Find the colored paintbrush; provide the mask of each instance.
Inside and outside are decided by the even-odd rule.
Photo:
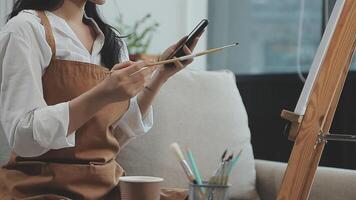
[[[186,151],[188,156],[188,160],[190,164],[190,165],[192,168],[192,172],[194,173],[196,180],[199,185],[203,184],[202,181],[201,176],[196,163],[193,155],[191,150],[187,147],[186,146]]]
[[[174,143],[170,145],[170,146],[172,150],[175,154],[176,155],[179,162],[180,162],[181,166],[186,174],[186,175],[190,182],[197,184],[196,178],[195,177],[192,171],[184,157],[184,156],[178,144],[176,143]]]
[[[236,165],[239,160],[241,155],[243,151],[243,149],[241,149],[238,154],[237,154],[235,158],[234,157],[232,161],[231,162],[231,164],[229,169],[229,173],[227,174],[231,174],[232,170]]]

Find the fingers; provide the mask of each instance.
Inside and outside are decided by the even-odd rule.
[[[191,55],[192,54],[192,50],[191,52],[190,48],[185,45],[184,44],[183,50],[186,55]]]
[[[142,61],[143,62],[129,62],[116,65],[113,69],[113,73],[114,75],[116,74],[119,78],[120,79],[127,79],[131,82],[133,83],[138,82],[142,80],[144,80],[151,76],[151,74],[160,66],[152,66],[146,67],[146,63]]]
[[[145,63],[143,62],[130,62],[132,63],[128,66],[122,69],[120,69],[121,73],[123,73],[125,75],[130,75],[138,71],[144,67]]]
[[[192,51],[185,45],[183,48],[184,53],[187,55],[191,55],[192,53]],[[191,64],[193,61],[193,59],[188,59],[190,60],[187,60],[183,63],[186,64]]]
[[[112,69],[110,70],[114,71],[112,70],[117,70],[122,69],[128,67],[134,63],[135,62],[129,61],[128,61],[114,65]]]
[[[107,77],[103,83],[107,89],[107,91],[110,91],[113,97],[112,97],[115,101],[124,100],[131,98],[137,95],[141,91],[142,91],[145,86],[150,81],[153,72],[157,67],[151,66],[153,67],[143,68],[146,64],[143,62],[125,62],[114,66],[110,76]],[[134,75],[130,75],[134,73]]]
[[[171,53],[176,49],[186,42],[188,38],[188,36],[185,36],[182,38],[176,43],[168,47],[168,53]]]
[[[176,43],[168,47],[168,48],[161,56],[162,60],[164,60],[168,58],[174,51],[184,43],[187,41],[188,36],[185,36],[182,38]]]
[[[176,47],[180,46],[187,41],[188,37],[189,36],[185,36],[179,40],[176,44],[172,45],[172,46]]]
[[[138,71],[130,75],[130,77],[134,82],[138,82],[142,80],[148,81],[151,77],[152,74],[158,66],[149,66],[151,67],[142,68]]]
[[[188,48],[192,51],[193,51],[197,45],[197,44],[199,41],[200,37],[202,33],[200,35],[195,38],[194,39],[190,47]]]
[[[185,67],[182,63],[183,62],[177,61],[175,61],[174,64],[175,64],[177,68],[182,69]]]
[[[169,48],[165,50],[160,57],[159,61],[160,60],[164,60],[167,59],[171,57],[173,52],[183,44],[187,41],[188,37],[189,36],[185,36],[182,38],[176,43],[168,47]]]
[[[135,95],[141,91],[149,80],[151,76],[149,73],[149,70],[143,70],[139,72],[132,76],[128,76],[126,80],[126,82],[133,94],[135,94]]]

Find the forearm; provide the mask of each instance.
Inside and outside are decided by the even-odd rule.
[[[146,116],[147,113],[153,102],[155,97],[159,91],[162,86],[167,80],[166,78],[163,78],[158,75],[158,73],[154,73],[154,74],[150,82],[144,89],[142,92],[140,92],[137,99],[138,103],[142,116]]]
[[[90,119],[101,109],[106,105],[110,103],[109,99],[105,97],[107,96],[100,90],[100,87],[104,87],[102,85],[98,85],[98,87],[96,87],[86,92],[74,99],[69,102],[69,116],[70,122],[69,120],[68,134],[72,133],[84,124]]]

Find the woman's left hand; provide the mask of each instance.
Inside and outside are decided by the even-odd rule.
[[[157,71],[156,78],[166,80],[193,62],[193,58],[182,62],[178,61],[173,64],[165,65],[160,66]],[[183,41],[185,41],[187,36],[184,36],[180,41],[175,44],[171,46],[166,50],[164,52],[159,58],[159,60],[164,60],[168,59],[168,56],[179,46],[180,46]],[[200,36],[199,36],[194,39],[194,40],[191,46],[190,47],[184,46],[183,49],[186,55],[191,55],[197,44],[200,38]]]
[[[158,67],[158,68],[154,73],[148,84],[143,88],[145,88],[138,96],[138,103],[142,114],[145,115],[149,109],[156,95],[163,84],[172,76],[184,68],[188,65],[194,61],[192,60],[188,60],[184,62],[177,62],[168,66],[155,66],[155,68]],[[160,56],[159,60],[166,60],[177,47],[181,45],[182,42],[186,40],[186,36],[177,43],[171,46]],[[183,49],[186,55],[190,55],[196,46],[200,36],[196,37],[189,49],[186,45]]]

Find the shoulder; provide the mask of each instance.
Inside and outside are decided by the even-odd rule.
[[[25,10],[23,11],[22,11],[16,16],[10,19],[3,28],[1,32],[5,32],[12,33],[23,38],[24,39],[31,39],[34,35],[39,33],[43,27],[38,16],[36,11],[32,10]]]
[[[9,40],[13,40],[14,44],[18,43],[18,45],[26,45],[28,49],[31,53],[32,58],[38,58],[39,62],[42,67],[47,66],[50,60],[51,56],[51,50],[46,41],[45,30],[38,15],[36,11],[32,10],[23,10],[16,16],[10,19],[0,32],[0,40],[4,36],[8,36]],[[0,43],[1,47],[4,43]]]

